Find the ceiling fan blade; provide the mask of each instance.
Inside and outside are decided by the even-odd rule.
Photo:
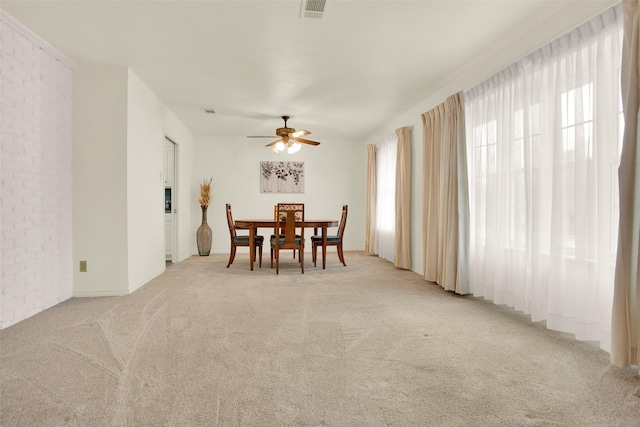
[[[279,142],[284,141],[281,139],[277,139],[279,140],[276,140],[264,146],[267,147],[273,146]]]
[[[307,135],[312,133],[306,130],[300,130],[289,134],[290,139],[291,138],[295,138]]]
[[[290,138],[298,142],[306,144],[315,146],[320,145],[320,142],[318,142],[301,138],[296,137],[294,138]]]
[[[251,136],[245,136],[248,138],[273,138],[274,135],[266,136],[257,136],[253,135]]]

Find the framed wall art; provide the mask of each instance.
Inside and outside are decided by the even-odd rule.
[[[260,161],[260,193],[304,193],[304,162],[282,161]]]

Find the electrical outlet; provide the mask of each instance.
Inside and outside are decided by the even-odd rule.
[[[80,261],[80,265],[79,270],[81,272],[87,272],[87,261]]]

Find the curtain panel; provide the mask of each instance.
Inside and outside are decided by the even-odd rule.
[[[403,127],[396,130],[397,141],[396,182],[396,193],[395,207],[396,211],[395,240],[395,267],[405,269],[411,269],[411,262],[410,241],[411,231],[410,227],[411,191],[411,166],[410,143],[410,127]]]
[[[467,140],[469,159],[471,220],[470,292],[474,295],[507,305],[531,315],[533,321],[547,320],[547,328],[575,334],[577,339],[600,341],[601,348],[608,350],[610,343],[613,272],[617,243],[618,200],[616,171],[619,163],[619,132],[623,123],[619,91],[621,40],[621,8],[617,6],[608,10],[492,77],[466,93]]]
[[[638,269],[640,261],[640,150],[638,150],[638,118],[640,99],[640,57],[638,51],[640,47],[640,26],[639,14],[640,6],[637,0],[623,2],[624,20],[624,31],[621,80],[621,87],[625,126],[623,136],[621,162],[618,170],[620,209],[617,253],[615,273],[612,317],[611,362],[618,367],[627,367],[631,365],[640,365],[640,353],[638,348],[640,344],[640,276]]]
[[[375,230],[376,194],[376,167],[375,146],[370,144],[371,145],[367,145],[367,177],[366,200],[365,225],[365,252],[369,254],[375,255]]]
[[[469,217],[467,164],[465,138],[465,116],[463,94],[460,92],[450,97],[437,107],[422,115],[424,156],[423,161],[424,180],[423,219],[424,275],[426,280],[437,283],[446,290],[461,294],[467,294],[469,289],[468,241]]]
[[[398,141],[395,133],[375,145],[376,173],[376,202],[375,225],[375,247],[374,251],[378,256],[395,264],[396,242],[396,175],[397,149]]]

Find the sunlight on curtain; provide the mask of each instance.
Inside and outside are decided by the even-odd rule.
[[[375,145],[376,173],[376,216],[375,220],[376,224],[375,241],[376,253],[382,258],[394,262],[395,252],[395,202],[396,180],[397,144],[397,136],[393,134]]]
[[[470,289],[473,294],[530,314],[533,321],[546,320],[548,328],[575,334],[577,339],[599,341],[602,348],[610,352],[611,310],[614,266],[616,253],[618,209],[617,170],[620,159],[622,117],[620,95],[620,82],[622,11],[619,4],[504,70],[465,94],[471,217]]]
[[[617,258],[614,284],[611,361],[615,366],[623,368],[633,366],[637,369],[640,364],[640,275],[638,269],[640,262],[640,155],[638,140],[638,115],[640,103],[640,59],[638,50],[640,45],[640,0],[623,1],[624,21],[621,74],[621,84],[623,111],[625,122],[621,155],[621,163],[618,171],[620,208]]]

